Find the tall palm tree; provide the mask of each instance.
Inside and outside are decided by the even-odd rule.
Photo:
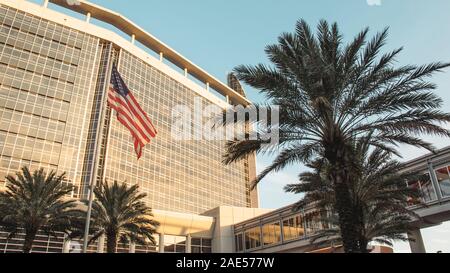
[[[260,174],[254,182],[258,183],[269,173],[280,170],[293,163],[307,163],[319,157],[325,158],[330,165],[329,178],[333,185],[344,247],[347,252],[358,251],[357,239],[358,234],[352,219],[355,212],[351,209],[351,197],[348,183],[351,145],[352,140],[372,134],[370,145],[395,153],[397,144],[407,144],[432,150],[433,146],[419,137],[426,134],[450,137],[450,132],[440,126],[450,120],[450,114],[441,111],[442,101],[433,91],[437,86],[427,81],[430,76],[450,66],[450,64],[439,62],[421,66],[410,65],[395,67],[394,62],[402,48],[381,55],[381,51],[386,42],[388,31],[387,28],[367,42],[368,29],[364,29],[348,44],[344,46],[342,36],[336,23],[330,26],[326,21],[320,21],[316,36],[305,21],[299,20],[294,33],[285,33],[280,36],[277,44],[266,46],[266,54],[273,65],[240,66],[234,69],[238,78],[253,87],[260,90],[272,104],[280,106],[280,123],[271,125],[280,128],[280,140],[277,146],[278,154],[273,163]],[[225,163],[237,161],[252,153],[265,151],[266,141],[262,139],[256,140],[248,139],[229,143]]]
[[[92,215],[91,232],[93,235],[90,242],[93,242],[105,234],[107,246],[107,253],[116,253],[118,243],[138,243],[142,245],[155,245],[156,243],[153,236],[159,223],[152,219],[153,215],[152,210],[142,201],[147,195],[139,192],[139,187],[135,185],[129,187],[124,183],[119,184],[116,180],[114,183],[110,184],[106,182],[99,185],[94,189],[95,199],[92,208]],[[84,221],[85,213],[81,217]],[[86,206],[89,201],[85,201]],[[76,235],[75,232],[72,236]]]
[[[402,164],[392,159],[392,154],[380,148],[370,149],[367,139],[362,139],[359,143],[355,143],[351,179],[349,183],[352,208],[354,212],[354,222],[358,235],[358,252],[366,253],[368,244],[373,241],[384,243],[392,246],[392,241],[400,240],[404,241],[408,240],[404,234],[409,231],[411,222],[421,218],[408,208],[410,199],[418,199],[421,194],[417,189],[408,187],[408,183],[417,177],[417,174],[399,172]],[[285,187],[285,191],[300,194],[305,194],[301,201],[296,204],[297,209],[309,204],[317,204],[317,210],[329,210],[333,213],[325,214],[325,218],[321,219],[331,228],[322,231],[313,241],[326,237],[338,237],[340,233],[338,217],[336,217],[336,200],[332,183],[329,179],[328,173],[330,169],[326,161],[319,159],[309,165],[314,171],[301,173],[299,184],[292,184]]]
[[[52,170],[48,175],[43,169],[37,170],[32,173],[27,167],[23,167],[21,172],[18,172],[15,177],[10,175],[6,177],[7,180],[6,191],[0,192],[0,227],[9,233],[9,238],[14,237],[19,231],[23,230],[25,234],[25,238],[23,246],[23,253],[30,253],[33,243],[38,232],[40,230],[50,235],[56,236],[56,232],[70,232],[76,202],[67,198],[73,188],[64,184],[65,174],[58,175]]]

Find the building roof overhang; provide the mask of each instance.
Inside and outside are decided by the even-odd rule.
[[[68,9],[85,15],[90,14],[91,17],[109,24],[130,36],[134,35],[135,40],[152,50],[158,53],[162,53],[165,59],[166,59],[182,69],[187,69],[188,73],[202,82],[208,83],[210,87],[217,91],[224,96],[226,96],[233,101],[233,103],[245,105],[249,105],[252,103],[243,96],[202,69],[173,49],[168,46],[146,31],[122,15],[118,13],[84,0],[71,1],[65,0],[49,0],[49,2]]]

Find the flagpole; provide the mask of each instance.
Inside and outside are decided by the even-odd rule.
[[[100,148],[99,141],[101,140],[100,135],[103,129],[104,123],[104,113],[107,95],[107,92],[111,78],[113,59],[113,55],[112,53],[113,47],[111,42],[109,46],[107,55],[108,57],[106,69],[105,80],[102,92],[102,101],[100,104],[100,109],[99,122],[96,131],[93,162],[90,173],[89,198],[87,211],[85,225],[83,244],[83,253],[87,253],[88,244],[89,238],[89,233],[93,202],[94,198],[94,189],[96,185],[98,164],[98,159],[97,159]]]

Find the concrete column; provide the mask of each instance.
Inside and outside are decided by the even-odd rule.
[[[164,55],[161,51],[159,55],[160,57],[160,62],[163,62],[164,58]]]
[[[164,253],[164,234],[160,234],[159,237],[159,253]]]
[[[228,95],[226,97],[226,101],[229,105],[230,103],[230,99]]]
[[[136,245],[135,243],[130,243],[130,246],[129,253],[135,253]]]
[[[408,234],[408,238],[414,240],[409,242],[412,254],[413,253],[426,253],[426,251],[423,239],[421,233],[420,229],[415,229],[417,230],[410,231],[410,234]]]
[[[135,35],[134,33],[131,37],[131,43],[134,44],[135,44]]]
[[[89,23],[90,23],[91,15],[91,14],[89,11],[86,15],[86,22]]]
[[[64,240],[63,247],[63,251],[61,252],[66,253],[70,253],[70,245],[71,243],[70,239],[66,238]]]
[[[47,8],[49,3],[49,0],[44,0],[43,5],[43,7]]]
[[[210,85],[209,83],[206,83],[206,89],[209,93]]]
[[[189,233],[186,237],[186,253],[190,253],[192,252],[191,247],[191,239],[192,239],[190,234]]]
[[[186,67],[184,70],[184,76],[187,77],[188,77],[188,70]]]
[[[97,253],[104,253],[105,236],[106,235],[103,235],[99,237],[97,247]]]

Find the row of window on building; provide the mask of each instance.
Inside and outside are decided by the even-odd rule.
[[[185,236],[164,235],[164,247],[163,245],[164,251],[160,250],[159,235],[155,235],[156,245],[151,245],[147,246],[141,245],[135,245],[134,250],[135,253],[155,253],[159,252],[170,253],[187,253],[187,237]],[[34,253],[61,253],[64,251],[65,237],[63,233],[57,233],[56,236],[50,236],[42,232],[39,232],[33,244],[31,252]],[[18,253],[22,251],[25,235],[24,233],[20,232],[10,238],[7,232],[0,232],[0,253]],[[198,238],[192,237],[190,253],[212,253],[212,240],[207,238]],[[69,246],[68,251],[72,253],[81,252],[82,243],[78,241],[72,241]],[[117,247],[117,253],[127,253],[131,252],[130,244],[119,243]],[[97,253],[99,248],[98,243],[92,243],[88,248],[88,253]],[[103,248],[106,252],[106,241]]]
[[[446,167],[439,168],[434,171],[435,177],[429,173],[424,174],[418,181],[413,181],[409,183],[409,186],[420,190],[422,194],[422,200],[417,200],[411,199],[410,201],[411,205],[415,205],[421,203],[429,203],[438,200],[437,192],[440,191],[440,195],[444,198],[450,198],[450,166],[444,166]],[[436,182],[436,187],[433,182],[435,178]],[[438,187],[438,189],[435,188]]]
[[[312,212],[305,214],[300,214],[278,221],[250,228],[242,232],[235,234],[235,248],[236,252],[240,252],[245,251],[272,246],[291,241],[305,239],[315,234],[320,230],[328,228],[328,224],[320,220],[322,212]],[[412,206],[421,203],[429,203],[438,200],[437,193],[433,182],[433,178],[437,182],[436,186],[439,188],[442,198],[450,198],[450,166],[435,169],[435,178],[428,173],[423,176],[419,181],[411,181],[408,186],[418,188],[422,193],[422,200],[410,200]]]
[[[240,252],[272,246],[296,240],[305,239],[312,236],[321,230],[329,228],[329,224],[322,221],[321,220],[327,212],[325,211],[313,211],[305,214],[301,213],[276,221],[247,229],[242,232],[235,233],[235,251]]]

